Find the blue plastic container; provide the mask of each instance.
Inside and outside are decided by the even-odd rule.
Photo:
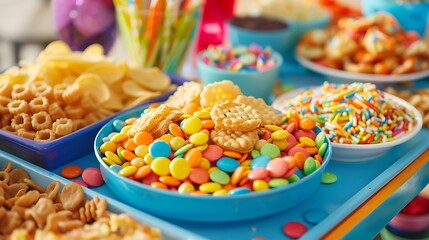
[[[325,136],[325,141],[328,145],[322,164],[316,171],[296,182],[286,186],[261,192],[252,192],[247,194],[231,196],[203,196],[183,194],[167,190],[157,189],[129,179],[118,174],[111,169],[101,159],[102,153],[98,150],[102,143],[102,138],[107,136],[114,130],[113,125],[113,120],[112,120],[104,126],[97,135],[94,144],[94,149],[104,179],[109,189],[126,203],[141,210],[166,218],[205,222],[217,222],[236,221],[261,217],[279,212],[292,207],[300,203],[307,198],[320,186],[323,173],[331,158],[332,150],[329,140]],[[130,117],[138,117],[145,110],[144,106],[122,114],[115,119],[125,120]],[[314,131],[318,133],[322,130],[317,126]]]
[[[273,51],[272,55],[276,62],[276,66],[270,69],[262,71],[230,71],[217,68],[214,66],[208,65],[203,62],[203,56],[207,53],[204,51],[198,55],[197,61],[197,65],[200,77],[204,85],[224,80],[230,80],[239,87],[244,95],[253,96],[257,98],[261,98],[268,102],[272,93],[272,91],[276,81],[279,80],[279,74],[280,68],[283,63],[283,60],[279,53]]]
[[[362,0],[362,10],[364,15],[368,16],[380,11],[384,11],[390,13],[397,19],[399,23],[404,29],[409,30],[413,30],[419,33],[420,36],[424,36],[426,28],[429,18],[429,3],[419,2],[421,3],[399,3],[398,1],[390,0]]]
[[[27,139],[13,134],[6,131],[0,131],[0,149],[13,154],[16,156],[49,170],[55,169],[91,152],[93,148],[93,142],[96,135],[100,128],[110,120],[121,114],[123,111],[117,113],[91,125],[65,136],[50,142],[42,143]],[[165,101],[174,91],[170,91],[164,94],[163,94],[158,97],[145,102],[139,105],[155,102]],[[181,85],[187,80],[181,77],[174,75],[169,75],[173,84]]]

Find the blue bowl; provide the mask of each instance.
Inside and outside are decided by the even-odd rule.
[[[276,66],[270,69],[262,71],[230,71],[217,68],[214,66],[208,65],[202,60],[207,51],[202,51],[197,58],[197,65],[201,80],[204,85],[210,84],[219,81],[226,80],[230,80],[240,88],[244,95],[253,96],[257,98],[261,98],[268,102],[272,93],[273,88],[277,80],[279,80],[279,73],[283,60],[281,56],[273,50],[272,55],[276,62]]]
[[[120,198],[126,203],[136,208],[165,218],[178,219],[192,221],[207,222],[236,221],[261,217],[283,211],[300,203],[310,196],[320,185],[323,173],[331,158],[332,151],[331,144],[326,136],[325,141],[328,145],[322,164],[316,171],[311,174],[292,184],[282,187],[261,192],[253,192],[244,195],[226,196],[203,196],[183,194],[167,190],[157,189],[129,179],[120,175],[110,168],[102,159],[102,153],[98,150],[103,142],[102,139],[114,131],[113,119],[100,130],[95,139],[94,148],[96,157],[100,164],[100,168],[103,177],[108,187]],[[114,119],[124,120],[131,117],[139,117],[147,106],[143,106],[126,112]],[[316,126],[315,131],[317,133],[323,130]]]
[[[13,154],[18,157],[49,170],[53,170],[70,162],[73,161],[82,156],[92,152],[92,147],[95,136],[102,126],[106,124],[110,120],[118,116],[125,111],[120,111],[113,115],[70,134],[50,142],[38,142],[15,135],[6,131],[0,131],[0,149]],[[175,91],[170,91],[152,99],[144,102],[143,104],[164,101]],[[176,75],[169,75],[173,84],[180,85],[189,80],[185,79]]]
[[[398,3],[397,1],[387,0],[362,0],[362,10],[364,15],[368,16],[380,11],[388,12],[394,16],[402,27],[407,30],[413,30],[417,32],[420,36],[424,36],[427,24],[429,20],[429,3],[419,2],[421,3]]]
[[[230,44],[234,46],[241,45],[249,45],[253,43],[257,44],[264,48],[270,46],[274,50],[280,53],[284,52],[289,48],[291,44],[290,40],[293,35],[293,27],[289,26],[285,29],[268,31],[251,30],[233,25],[230,21],[225,22],[227,25],[228,37]]]

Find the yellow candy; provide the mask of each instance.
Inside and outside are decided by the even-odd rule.
[[[115,134],[115,135],[111,137],[110,142],[118,143],[123,141],[124,140],[128,138],[128,135],[125,133],[119,133]]]
[[[268,190],[269,188],[269,186],[267,182],[263,180],[255,180],[253,183],[253,190],[256,191],[261,191]]]
[[[268,142],[265,140],[261,139],[257,141],[254,147],[254,149],[258,150],[259,151],[263,145],[264,145]]]
[[[299,142],[305,144],[303,145],[308,146],[312,147],[316,146],[315,142],[310,138],[308,137],[300,137],[299,140]]]
[[[131,129],[132,125],[126,125],[128,126],[124,126],[121,130],[120,133],[125,133],[125,134]]]
[[[140,145],[136,147],[134,151],[135,155],[139,157],[143,158],[149,153],[148,146],[146,145]]]
[[[201,121],[198,117],[192,116],[183,121],[182,130],[187,134],[192,134],[196,133],[201,130],[202,126],[202,122]]]
[[[118,156],[114,153],[110,151],[106,151],[105,154],[106,157],[110,160],[116,164],[121,165],[122,165],[122,162]]]
[[[203,144],[205,145],[195,146],[196,150],[197,149],[202,152],[206,150],[208,148],[208,144]]]
[[[117,147],[117,145],[115,143],[111,142],[107,142],[103,143],[100,147],[100,151],[103,153],[105,153],[107,151],[115,152]]]
[[[280,150],[285,150],[287,148],[288,144],[289,143],[285,140],[287,139],[282,139],[284,140],[273,140],[273,142],[272,143],[276,145]]]
[[[249,159],[244,161],[241,163],[241,166],[250,166],[250,165],[252,161],[253,160]]]
[[[145,165],[144,159],[140,157],[136,157],[138,158],[134,158],[131,162],[131,165],[134,166],[138,167],[137,168]]]
[[[169,165],[169,169],[172,176],[177,179],[179,180],[183,180],[187,178],[189,176],[190,172],[190,166],[188,162],[183,158],[174,158]]]
[[[174,136],[170,134],[165,134],[163,135],[156,140],[162,140],[168,143],[174,138]]]
[[[122,169],[118,171],[118,174],[123,175],[121,176],[127,177],[132,175],[137,171],[137,167],[135,166],[126,166],[128,167],[123,167]]]
[[[125,168],[131,166],[131,163],[130,162],[126,162],[122,164],[122,167]]]
[[[264,128],[270,131],[275,132],[273,131],[284,130],[280,127],[275,125],[265,125]]]
[[[187,182],[183,183],[179,186],[178,191],[180,193],[190,193],[194,191],[195,191],[195,187],[190,183]]]
[[[209,136],[206,134],[202,132],[198,132],[193,134],[190,136],[190,142],[196,145],[203,145],[207,143],[209,139]]]
[[[151,165],[152,161],[153,161],[153,157],[148,153],[144,156],[144,160],[147,165]]]
[[[113,165],[117,165],[117,164],[108,158],[107,157],[103,157],[102,159],[106,164],[110,166]]]
[[[201,119],[207,119],[211,118],[210,113],[209,111],[201,110],[197,111],[196,110],[193,114],[193,116],[197,117]]]
[[[204,183],[199,186],[199,190],[203,192],[212,193],[221,189],[222,189],[222,187],[219,183],[211,182],[207,182],[209,183]]]
[[[212,193],[214,194],[211,195],[215,196],[219,196],[228,194],[229,191],[226,189],[222,189],[218,190]]]
[[[185,145],[186,142],[184,138],[180,137],[175,137],[171,139],[169,143],[170,143],[170,146],[172,150],[176,151]]]
[[[153,160],[151,164],[151,168],[154,173],[160,176],[165,176],[170,174],[170,169],[169,167],[171,162],[170,159],[169,159],[165,157],[158,157],[154,159]]]
[[[209,169],[211,165],[209,160],[205,158],[202,158],[200,162],[199,167],[200,168],[208,170]]]
[[[281,129],[276,131],[271,134],[271,138],[274,140],[283,140],[287,138],[289,134],[290,133],[285,130]]]
[[[217,167],[211,167],[207,170],[209,174],[212,172],[217,171],[220,169]]]

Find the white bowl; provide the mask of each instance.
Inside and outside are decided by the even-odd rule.
[[[362,82],[368,82],[382,84],[386,84],[394,82],[402,82],[420,80],[425,78],[429,76],[429,70],[405,74],[397,75],[387,75],[373,74],[355,73],[336,69],[323,66],[315,63],[311,61],[296,54],[295,57],[298,62],[303,66],[308,69],[328,77],[336,82],[349,83],[357,81]]]
[[[408,132],[393,141],[384,143],[372,144],[350,144],[332,143],[332,161],[353,162],[359,162],[371,160],[375,160],[393,147],[403,143],[407,141],[413,137],[421,130],[423,123],[422,117],[418,110],[414,106],[402,99],[387,93],[385,93],[385,99],[403,106],[409,111],[414,112],[417,123],[413,128],[413,132]],[[284,94],[275,99],[272,104],[273,107],[281,111],[283,107],[281,106],[285,101],[311,89],[311,88],[300,88]]]

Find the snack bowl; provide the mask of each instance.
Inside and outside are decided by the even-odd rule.
[[[139,222],[156,228],[160,230],[163,239],[205,239],[203,237],[188,231],[151,215],[145,212],[140,211],[123,203],[106,196],[99,192],[96,192],[88,188],[83,187],[84,194],[85,198],[91,199],[97,196],[101,199],[106,199],[108,205],[107,208],[110,212],[118,214],[125,213],[130,215]],[[70,181],[49,171],[33,165],[15,156],[5,152],[0,152],[0,168],[2,169],[9,162],[13,164],[13,169],[18,168],[25,170],[33,181],[44,187],[48,186],[53,181],[59,181],[62,189],[66,184],[70,183]]]
[[[423,123],[423,119],[420,113],[414,106],[402,99],[393,95],[384,92],[385,99],[404,107],[414,113],[416,124],[413,126],[412,131],[405,134],[391,141],[382,143],[370,144],[346,144],[331,142],[332,148],[332,161],[353,162],[360,162],[364,161],[375,160],[397,145],[404,143],[411,139],[421,130]],[[274,100],[272,106],[282,112],[285,102],[304,92],[312,88],[300,88],[284,94]],[[326,129],[322,126],[324,130]]]
[[[92,150],[93,140],[100,128],[110,120],[121,114],[124,111],[120,111],[95,123],[62,137],[49,142],[38,142],[15,135],[6,131],[0,131],[0,149],[13,154],[32,163],[49,170],[52,170],[64,165],[84,155],[89,154]],[[157,97],[144,102],[141,104],[163,101],[167,99],[174,91],[169,91]],[[188,80],[176,75],[169,75],[172,84],[181,85]]]
[[[139,117],[146,107],[143,106],[126,112],[107,123],[99,132],[96,137],[94,143],[94,150],[96,157],[100,164],[101,173],[108,187],[126,203],[136,208],[164,218],[178,219],[190,221],[209,222],[219,222],[236,221],[261,217],[283,211],[298,204],[308,197],[320,186],[323,173],[330,160],[332,152],[328,138],[325,137],[324,142],[328,145],[327,150],[324,155],[323,161],[319,168],[310,174],[302,178],[298,181],[281,187],[269,189],[265,191],[254,192],[238,195],[221,195],[223,196],[185,194],[174,191],[154,188],[137,181],[121,176],[113,169],[108,166],[102,159],[103,155],[99,149],[103,143],[103,139],[114,131],[113,120],[123,120],[133,117]],[[316,134],[322,130],[317,126],[314,130]]]
[[[235,71],[218,68],[214,66],[205,63],[203,59],[207,54],[207,50],[200,52],[197,58],[197,64],[202,83],[205,85],[224,80],[231,80],[235,84],[239,86],[244,95],[253,96],[257,98],[262,98],[268,103],[274,86],[279,77],[279,72],[283,62],[282,56],[277,51],[272,51],[271,54],[275,62],[275,66],[266,70],[256,71]]]

